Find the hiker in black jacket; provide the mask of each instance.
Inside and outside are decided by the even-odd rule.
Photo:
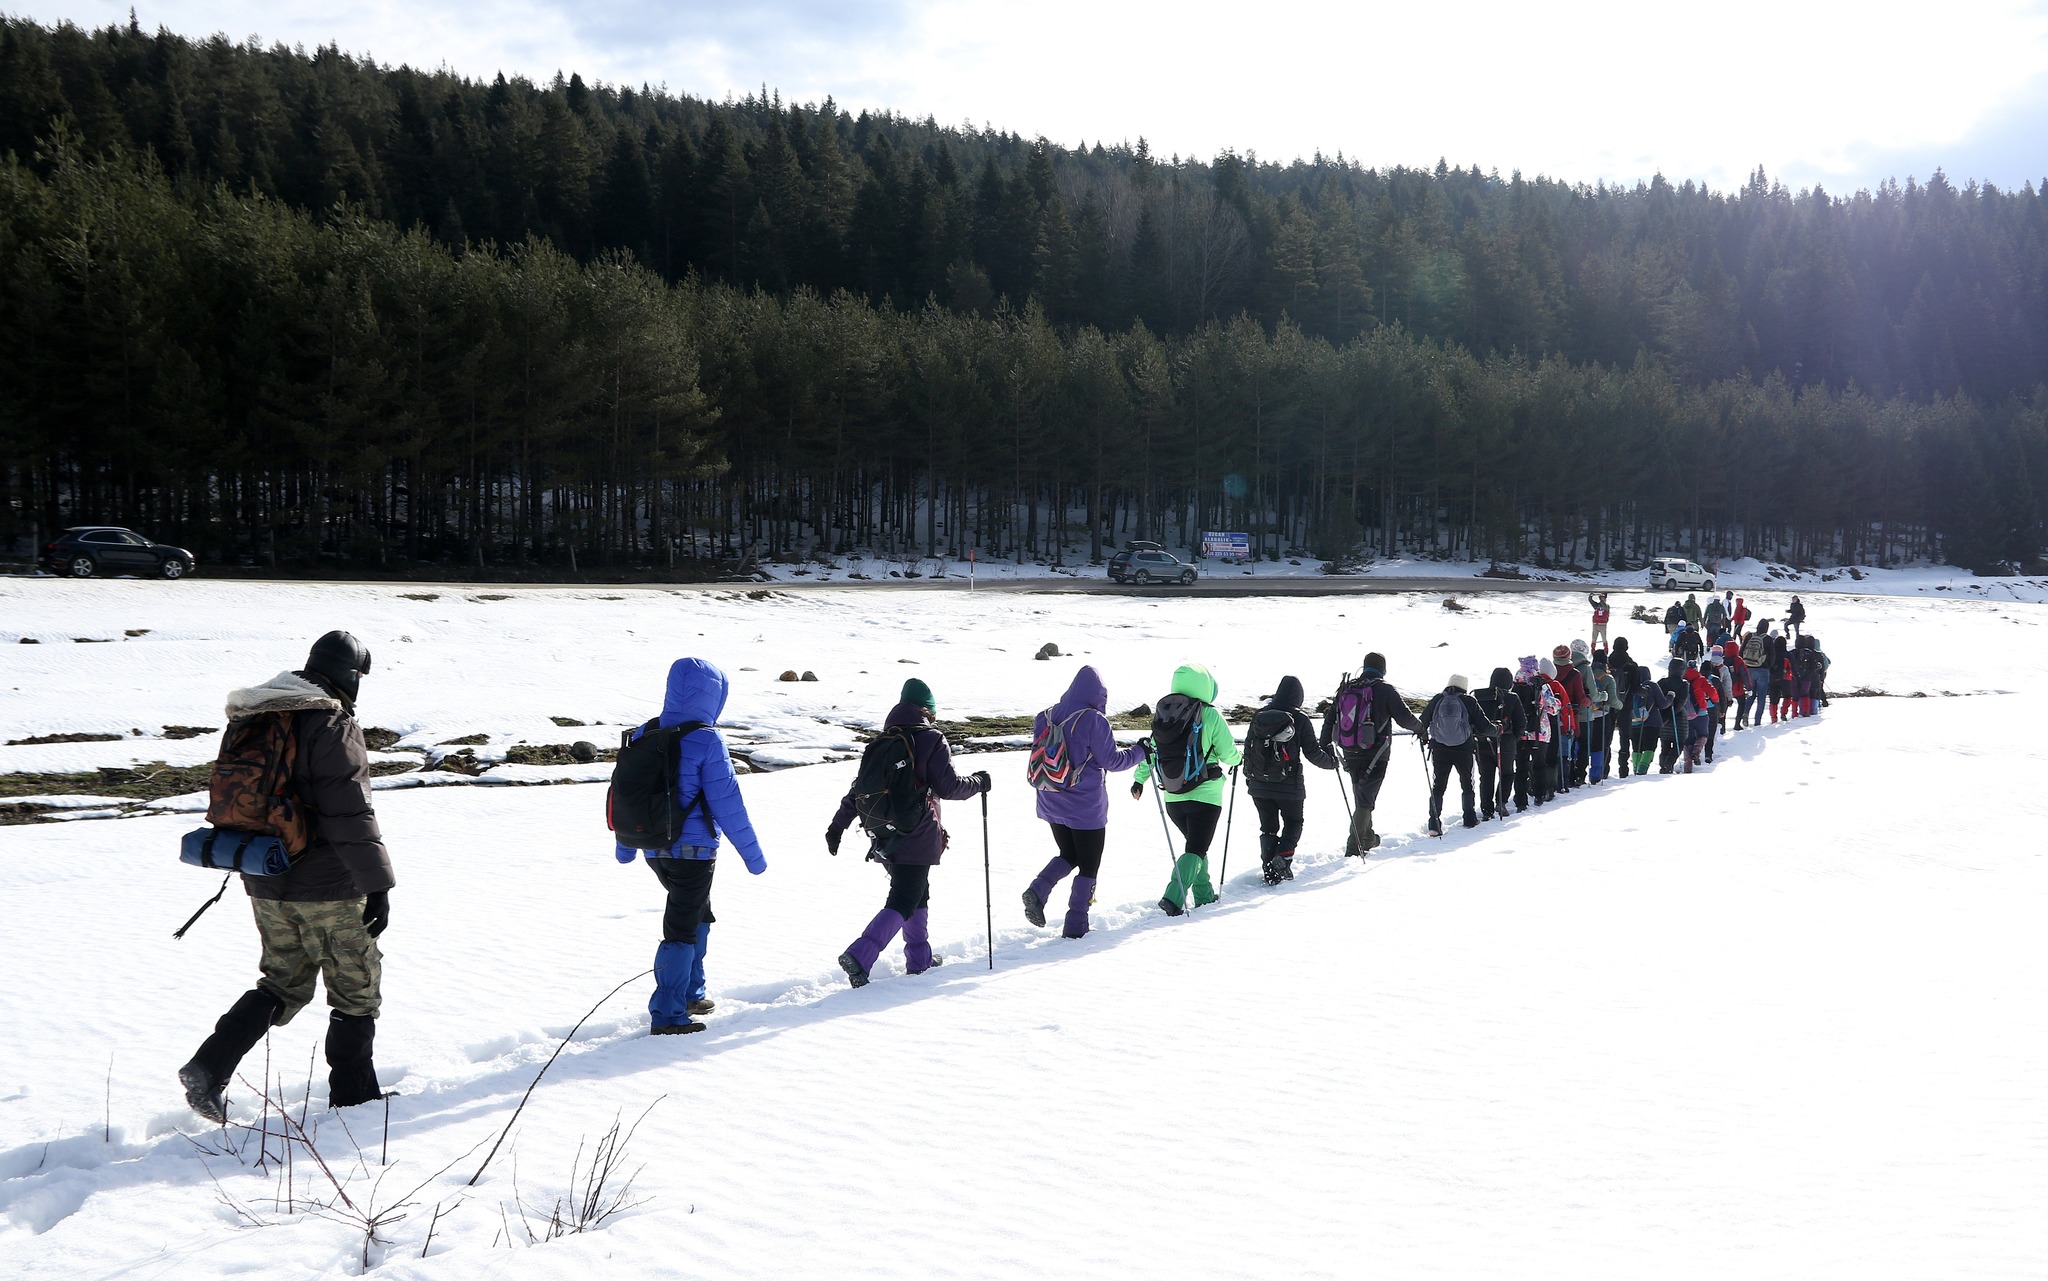
[[[1444,690],[1431,699],[1421,718],[1433,765],[1428,833],[1442,836],[1441,808],[1450,772],[1454,767],[1460,777],[1463,826],[1476,827],[1480,820],[1474,806],[1473,767],[1478,741],[1498,739],[1500,731],[1469,692],[1469,679],[1462,674],[1453,674]]]
[[[1284,676],[1264,708],[1254,715],[1246,735],[1243,769],[1246,789],[1259,815],[1263,878],[1268,885],[1293,878],[1292,859],[1302,832],[1306,791],[1304,761],[1326,770],[1337,769],[1337,757],[1320,743],[1313,722],[1301,709],[1305,691],[1298,677]]]
[[[1511,671],[1503,665],[1494,669],[1488,686],[1474,696],[1482,711],[1501,731],[1491,743],[1483,745],[1477,750],[1480,812],[1482,820],[1506,817],[1515,779],[1517,750],[1527,725],[1521,699],[1515,694]]]
[[[390,918],[389,893],[396,882],[371,801],[370,765],[354,707],[361,680],[371,669],[370,651],[351,634],[334,630],[314,643],[304,668],[229,694],[226,713],[230,721],[288,712],[296,752],[291,786],[310,822],[310,841],[283,876],[243,876],[262,946],[259,980],[217,1021],[213,1032],[178,1074],[188,1103],[199,1115],[223,1125],[227,1118],[224,1092],[242,1058],[275,1026],[285,1025],[314,998],[316,982],[324,984],[330,1010],[324,1044],[329,1073],[329,1107],[351,1106],[382,1098],[373,1059],[376,1019],[381,1009],[381,954],[377,942]]]
[[[1323,720],[1318,742],[1325,748],[1338,748],[1353,789],[1352,831],[1347,838],[1346,855],[1364,855],[1379,844],[1379,835],[1373,830],[1372,813],[1388,768],[1392,741],[1391,728],[1396,722],[1420,737],[1423,727],[1395,689],[1385,678],[1386,658],[1378,652],[1367,652],[1359,677],[1342,684]],[[1347,702],[1347,691],[1365,702],[1366,715],[1361,717],[1357,727],[1340,725]],[[1370,726],[1371,746],[1352,746],[1365,726]]]

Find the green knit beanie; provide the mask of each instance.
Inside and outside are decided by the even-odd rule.
[[[928,686],[921,679],[912,677],[903,684],[899,702],[920,705],[930,714],[936,716],[936,706],[934,697]]]

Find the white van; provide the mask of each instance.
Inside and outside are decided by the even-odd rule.
[[[1715,579],[1697,563],[1678,558],[1661,557],[1652,561],[1649,570],[1649,584],[1654,590],[1678,589],[1711,591],[1715,589]]]

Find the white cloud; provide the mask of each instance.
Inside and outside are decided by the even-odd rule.
[[[1133,4],[1099,0],[920,0],[870,5],[791,0],[735,5],[506,0],[487,9],[432,0],[376,0],[343,8],[292,1],[186,0],[141,7],[141,21],[196,35],[216,30],[306,44],[335,41],[354,51],[487,77],[501,69],[543,78],[562,68],[612,82],[655,83],[714,97],[772,86],[788,97],[978,122],[1065,142],[1150,138],[1156,151],[1208,156],[1228,146],[1278,159],[1340,152],[1372,164],[1452,162],[1588,181],[1633,181],[1655,172],[1732,187],[1758,164],[1790,180],[1844,190],[1876,182],[1910,160],[1923,176],[1950,151],[1987,167],[1977,173],[2012,185],[2044,165],[2021,135],[1996,148],[1975,145],[2028,103],[2048,65],[2048,7],[2035,0],[1952,0],[1946,5],[1737,1],[1684,8],[1600,0],[1552,7],[1484,0],[1459,6],[1309,2]],[[119,0],[54,0],[30,16],[98,23],[126,19]]]

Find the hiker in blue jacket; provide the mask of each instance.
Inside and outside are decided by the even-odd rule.
[[[731,838],[750,873],[760,875],[767,866],[742,798],[725,741],[714,726],[728,698],[729,680],[718,667],[699,658],[682,658],[671,664],[659,726],[666,729],[693,722],[704,726],[680,739],[677,799],[686,812],[681,834],[673,848],[646,852],[646,862],[667,893],[662,937],[654,963],[655,990],[648,1003],[652,1035],[691,1034],[705,1029],[693,1016],[709,1013],[716,1004],[706,996],[704,959],[712,916],[710,893],[721,833]],[[621,864],[632,863],[643,851],[615,844],[615,856]]]

